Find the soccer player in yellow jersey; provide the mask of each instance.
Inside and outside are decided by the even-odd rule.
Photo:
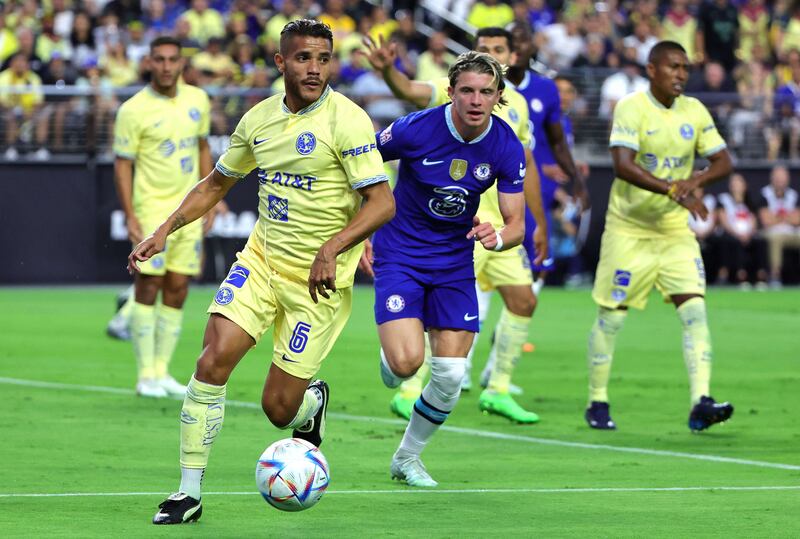
[[[590,374],[589,405],[585,417],[590,427],[600,429],[616,429],[609,412],[607,389],[616,336],[622,327],[629,307],[643,309],[654,285],[675,305],[683,329],[683,353],[689,377],[691,406],[689,428],[700,431],[731,416],[734,407],[727,403],[716,403],[709,393],[711,365],[711,346],[704,299],[706,277],[698,243],[688,225],[689,214],[704,218],[708,213],[703,203],[692,195],[695,189],[725,177],[732,171],[731,159],[709,113],[699,100],[682,95],[689,72],[690,64],[684,49],[675,42],[663,41],[653,46],[647,67],[650,89],[626,96],[615,107],[609,144],[616,176],[612,186],[592,297],[599,306],[597,318],[589,335],[588,362]],[[710,165],[701,171],[692,173],[696,152],[708,159]]]
[[[353,279],[363,240],[394,215],[394,201],[377,147],[371,121],[363,110],[328,86],[333,39],[330,29],[320,21],[306,20],[290,21],[281,32],[280,51],[274,58],[285,79],[285,91],[260,102],[243,116],[233,134],[230,147],[218,161],[214,171],[189,192],[177,209],[129,256],[129,268],[135,272],[139,264],[162,251],[169,235],[184,228],[213,207],[235,183],[256,168],[259,185],[259,219],[246,244],[211,303],[202,352],[187,389],[181,414],[180,490],[165,500],[153,520],[156,525],[196,521],[201,515],[201,482],[213,442],[222,427],[227,380],[237,364],[271,327],[273,335],[272,361],[260,400],[265,413],[275,427],[294,430],[291,434],[319,446],[324,436],[329,389],[323,380],[309,384],[340,333],[350,313]]]
[[[126,217],[130,240],[135,245],[154,231],[193,186],[211,170],[212,164],[207,138],[209,130],[209,98],[202,89],[178,83],[183,64],[180,42],[170,37],[159,37],[151,43],[152,82],[124,103],[119,110],[114,127],[115,182],[120,203]],[[168,367],[181,331],[183,305],[187,295],[190,278],[199,273],[202,244],[202,227],[199,221],[171,237],[165,250],[142,265],[134,280],[134,298],[130,318],[131,337],[138,366],[137,394],[149,397],[161,397],[184,394],[186,388],[168,374]],[[155,306],[159,292],[162,296],[161,306]]]
[[[521,407],[513,398],[509,390],[512,373],[528,335],[528,329],[536,304],[536,298],[531,288],[532,278],[527,255],[523,247],[519,246],[502,252],[488,251],[476,244],[474,253],[475,271],[479,287],[479,319],[483,321],[488,311],[490,297],[481,291],[497,289],[505,304],[496,332],[495,338],[499,345],[486,390],[479,396],[479,408],[486,412],[500,415],[519,423],[534,423],[539,421],[538,415]],[[507,85],[503,94],[509,105],[496,107],[493,112],[511,126],[525,148],[526,160],[525,198],[538,224],[534,237],[539,264],[547,255],[547,226],[542,206],[538,172],[531,153],[532,143],[527,103],[517,91]],[[367,42],[369,53],[368,58],[374,69],[379,70],[395,95],[423,109],[449,103],[448,88],[451,84],[447,78],[426,82],[410,80],[393,66],[396,52],[393,44]],[[502,28],[484,28],[477,32],[475,50],[489,54],[503,66],[511,64],[513,47],[511,34]],[[402,417],[409,419],[415,401],[419,397],[427,369],[420,369],[412,379],[404,381],[391,403],[391,411]],[[490,222],[498,229],[504,225],[498,205],[497,189],[493,187],[482,195],[478,215],[481,220]],[[468,357],[462,390],[471,389],[470,364],[477,338],[477,333]]]

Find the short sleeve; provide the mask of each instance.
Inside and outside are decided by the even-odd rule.
[[[114,141],[113,150],[115,155],[126,159],[133,160],[137,157],[140,141],[140,128],[137,115],[130,105],[126,102],[118,111],[114,126]]]
[[[449,78],[444,77],[427,82],[431,87],[431,98],[427,108],[431,108],[449,103],[451,100],[448,94],[449,82]]]
[[[633,150],[639,152],[639,130],[642,118],[633,100],[627,99],[620,101],[614,109],[613,118],[609,143],[609,147],[625,147]]]
[[[220,157],[215,166],[216,169],[225,176],[242,179],[257,166],[249,141],[246,124],[248,115],[244,115],[230,138],[230,145],[224,154]]]
[[[373,130],[371,121],[365,112],[361,109],[357,109],[355,114],[348,113],[347,121],[340,124],[343,128],[336,131],[335,144],[342,166],[353,189],[360,189],[376,183],[389,181],[384,171],[383,162]]]
[[[697,102],[696,108],[697,110],[693,117],[696,118],[695,124],[699,134],[697,141],[697,151],[701,156],[706,157],[714,154],[726,148],[727,147],[725,142],[719,133],[709,112],[703,105]]]
[[[526,171],[526,163],[524,151],[522,144],[517,140],[509,137],[509,141],[505,144],[501,160],[500,158],[501,167],[498,172],[497,179],[497,188],[499,192],[508,193],[522,193]]]
[[[384,161],[390,161],[402,158],[403,148],[406,141],[406,133],[409,122],[409,116],[405,116],[396,120],[386,128],[375,135],[377,145],[379,151],[382,156]]]

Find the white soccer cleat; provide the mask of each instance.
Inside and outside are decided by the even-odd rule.
[[[126,341],[130,340],[131,337],[129,327],[129,319],[118,312],[109,322],[107,326],[107,334],[113,338]]]
[[[392,479],[404,480],[408,485],[413,487],[432,488],[439,485],[428,473],[425,467],[418,456],[412,456],[407,458],[401,459],[394,455],[390,468]]]
[[[186,390],[186,386],[179,383],[171,376],[168,375],[164,377],[156,380],[155,382],[165,391],[168,396],[178,396],[182,397],[185,396]]]
[[[156,380],[150,379],[140,379],[136,385],[136,393],[138,396],[152,398],[163,398],[168,397],[168,393]]]

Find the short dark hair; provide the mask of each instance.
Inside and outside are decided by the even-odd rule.
[[[666,53],[673,51],[680,52],[687,55],[685,48],[677,42],[666,40],[665,41],[661,41],[654,45],[648,56],[648,63],[656,64],[663,58]]]
[[[150,46],[150,53],[152,54],[156,48],[165,45],[172,45],[178,48],[178,51],[181,52],[182,47],[180,42],[177,38],[170,36],[159,36],[151,41]]]
[[[303,36],[323,38],[328,40],[333,48],[333,35],[330,27],[326,24],[320,21],[312,19],[300,19],[289,22],[285,25],[280,34],[280,50],[283,52],[286,40],[294,36]]]
[[[514,50],[514,46],[513,39],[511,32],[503,28],[497,27],[486,27],[478,30],[475,36],[475,42],[477,46],[477,40],[482,37],[502,37],[506,38],[508,44],[509,50]]]

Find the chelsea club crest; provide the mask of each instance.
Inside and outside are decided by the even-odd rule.
[[[316,146],[316,139],[313,133],[309,132],[302,132],[298,137],[296,141],[296,149],[299,154],[303,155],[307,155],[313,152]]]
[[[492,170],[490,164],[486,163],[481,163],[476,166],[473,170],[473,174],[478,180],[485,181],[491,178],[492,174]]]

